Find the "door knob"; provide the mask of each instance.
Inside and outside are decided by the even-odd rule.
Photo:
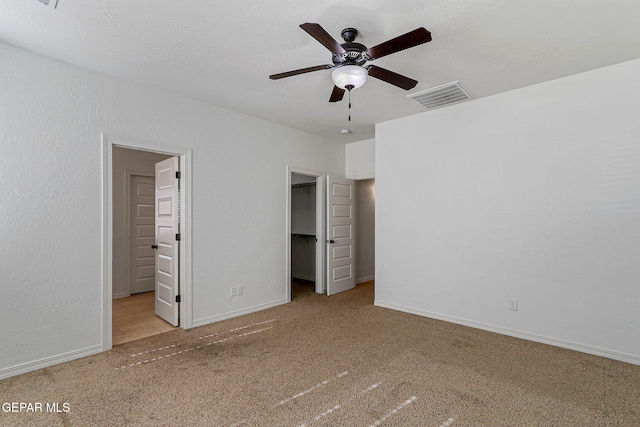
[[[326,243],[335,243],[335,241],[333,240],[327,240]]]
[[[155,244],[150,246],[152,247],[150,248],[154,249],[158,249],[158,245]]]

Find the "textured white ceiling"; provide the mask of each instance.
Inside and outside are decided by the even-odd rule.
[[[0,5],[0,40],[97,71],[157,87],[336,140],[348,142],[373,138],[375,123],[427,111],[405,95],[457,80],[478,98],[640,57],[640,1],[634,0],[344,0],[340,1],[294,0],[239,0],[228,2],[205,0],[174,1],[164,0],[58,0],[57,9],[34,0],[1,0]],[[329,69],[274,81],[268,75],[331,62],[331,53],[298,27],[303,22],[320,23],[339,43],[341,29],[354,26],[360,33],[357,41],[370,47],[424,25],[432,34],[432,42],[376,60],[375,64],[418,80],[420,84],[408,92],[373,78],[352,93],[352,121],[347,123],[347,102],[328,103],[333,85]],[[345,127],[353,131],[347,137],[339,132]]]

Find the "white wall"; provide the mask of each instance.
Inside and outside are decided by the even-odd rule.
[[[370,179],[375,177],[375,139],[371,139],[362,141],[351,143],[345,145],[346,165],[346,178],[361,180],[364,179]]]
[[[385,123],[376,127],[376,304],[598,354],[640,364],[640,119],[640,59],[574,76]],[[508,300],[518,299],[519,311],[509,311]]]
[[[0,266],[3,294],[0,300],[0,377],[102,350],[102,310],[101,133],[135,140],[193,148],[193,325],[203,324],[286,301],[285,272],[287,165],[343,175],[345,162],[344,146],[319,137],[150,88],[129,84],[0,43],[0,219],[2,232]],[[244,295],[230,298],[229,286],[244,285]]]

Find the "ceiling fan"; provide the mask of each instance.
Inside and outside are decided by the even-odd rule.
[[[412,89],[419,82],[415,80],[386,69],[372,65],[364,65],[367,62],[431,41],[431,33],[423,27],[419,28],[370,48],[354,41],[358,34],[357,28],[347,28],[341,31],[341,35],[345,42],[340,44],[320,25],[316,23],[304,23],[299,26],[324,46],[332,53],[332,64],[321,65],[270,75],[270,79],[274,80],[315,71],[330,69],[336,69],[331,73],[335,85],[328,102],[337,102],[343,99],[345,90],[350,91],[363,85],[369,76],[376,78],[406,90]]]

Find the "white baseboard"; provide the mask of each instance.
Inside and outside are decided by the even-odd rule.
[[[356,284],[366,283],[367,282],[375,280],[375,276],[373,275],[371,276],[360,278],[356,280]]]
[[[555,338],[512,329],[455,317],[390,303],[376,299],[373,304],[376,306],[435,319],[483,330],[545,344],[612,359],[636,365],[640,365],[640,356],[615,351]]]
[[[14,366],[0,369],[0,379],[2,379],[14,376],[55,365],[77,359],[99,353],[103,351],[102,345],[101,344],[69,352]]]
[[[112,299],[116,299],[128,297],[130,296],[130,294],[123,292],[119,293],[114,293],[112,297]]]
[[[194,320],[192,323],[192,327],[196,327],[203,326],[225,320],[260,311],[271,308],[288,303],[289,302],[285,299],[275,301],[246,308],[225,313],[220,315],[212,316],[200,319]]]

